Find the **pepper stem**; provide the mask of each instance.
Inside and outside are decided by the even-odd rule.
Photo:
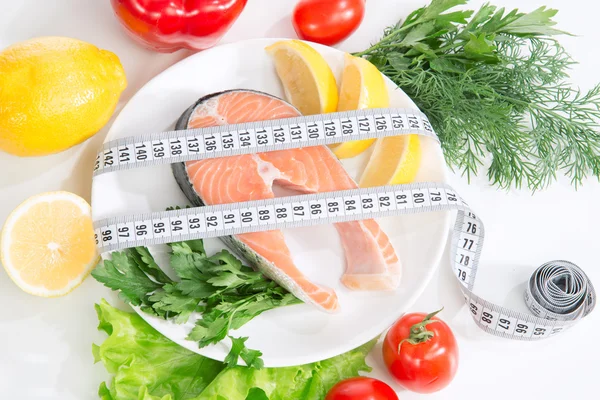
[[[398,348],[398,354],[400,351],[401,347],[404,342],[407,342],[413,345],[426,342],[434,336],[433,332],[426,329],[426,325],[435,321],[430,319],[443,310],[443,306],[441,309],[426,315],[424,319],[420,322],[412,326],[410,330],[410,336],[404,339],[399,343]]]

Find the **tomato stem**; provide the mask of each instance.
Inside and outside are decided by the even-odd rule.
[[[399,343],[398,348],[398,354],[400,351],[401,347],[404,342],[407,342],[413,345],[426,342],[434,336],[433,332],[426,329],[426,325],[436,321],[430,319],[443,310],[443,306],[441,309],[426,315],[424,319],[420,322],[413,325],[410,329],[410,336],[404,339]]]

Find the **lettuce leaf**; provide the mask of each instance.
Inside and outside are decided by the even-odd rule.
[[[234,367],[223,370],[195,400],[219,400],[223,398],[229,400],[245,400],[253,388],[261,388],[269,400],[314,399],[323,399],[331,387],[341,380],[359,375],[360,371],[371,371],[370,367],[365,363],[365,358],[377,340],[374,340],[362,346],[345,354],[315,363],[292,367],[276,368],[251,369],[244,367]],[[249,398],[261,398],[253,396]]]
[[[93,345],[93,353],[96,362],[101,361],[109,373],[114,375],[109,390],[104,383],[99,390],[99,397],[104,400],[188,400],[198,396],[223,368],[223,364],[192,352],[174,343],[155,330],[136,314],[122,311],[111,306],[103,299],[96,307],[99,320],[98,329],[106,332],[109,336],[100,346]]]
[[[340,380],[356,376],[362,371],[371,371],[364,359],[374,345],[375,340],[347,353],[315,363],[292,367],[258,369],[243,367],[224,368],[223,364],[192,352],[174,343],[159,333],[136,314],[118,310],[103,300],[96,307],[99,320],[99,328],[110,336],[100,345],[93,345],[93,351],[96,362],[101,361],[113,377],[109,385],[102,383],[98,393],[101,400],[292,400],[299,399],[316,400],[323,399],[330,388]]]

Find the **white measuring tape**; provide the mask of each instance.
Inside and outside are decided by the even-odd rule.
[[[119,170],[202,159],[223,157],[313,146],[326,145],[348,141],[406,134],[418,134],[438,140],[426,116],[420,111],[401,108],[389,108],[339,112],[322,115],[263,121],[157,133],[138,137],[130,137],[114,140],[104,144],[103,149],[97,156],[94,171],[94,176],[104,173]]]
[[[284,197],[254,201],[124,216],[99,220],[94,223],[96,242],[101,253],[137,246],[145,246],[187,240],[226,236],[250,232],[325,224],[422,212],[457,210],[457,219],[452,235],[451,263],[475,322],[485,331],[503,337],[525,340],[534,340],[549,337],[567,329],[592,311],[597,299],[592,284],[581,269],[568,261],[555,261],[540,266],[531,277],[525,293],[525,302],[534,315],[517,312],[494,304],[472,293],[484,239],[483,223],[449,185],[441,183],[415,183]],[[438,139],[426,117],[420,111],[401,109],[372,109],[305,117],[159,133],[141,137],[131,137],[107,142],[97,158],[95,174],[153,165],[344,142],[353,140],[414,133]]]

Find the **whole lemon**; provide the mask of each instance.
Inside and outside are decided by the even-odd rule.
[[[19,156],[40,156],[62,151],[87,139],[100,130],[109,120],[127,83],[124,70],[117,56],[109,51],[99,49],[91,44],[71,38],[55,37],[42,37],[15,44],[0,52],[0,150]]]

